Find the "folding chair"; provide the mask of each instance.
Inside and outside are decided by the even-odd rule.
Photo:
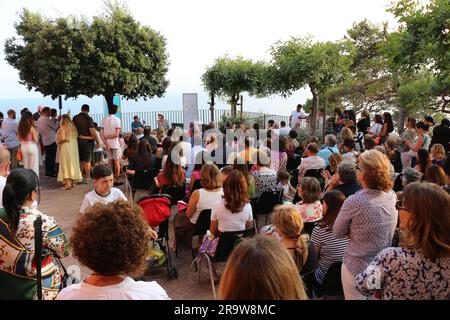
[[[171,201],[172,199],[171,205],[176,205],[178,201],[182,200],[185,198],[186,194],[186,187],[185,182],[184,184],[180,186],[164,187],[162,191],[163,194],[167,194],[171,196]]]
[[[193,262],[191,266],[198,263],[198,278],[200,283],[201,269],[201,260],[204,256],[207,262],[210,276],[211,284],[213,295],[215,301],[217,299],[216,294],[215,287],[213,279],[213,269],[212,267],[213,263],[226,262],[229,256],[237,245],[239,243],[247,238],[253,237],[256,233],[256,228],[254,226],[246,230],[231,232],[223,232],[219,238],[216,251],[214,257],[209,256],[207,253],[201,253]]]
[[[253,214],[256,221],[258,215],[266,215],[266,224],[267,226],[269,216],[272,212],[275,206],[283,203],[282,198],[283,200],[283,190],[277,190],[275,191],[267,191],[262,193],[258,198],[256,202],[256,207],[251,209],[254,209]]]
[[[342,297],[344,294],[342,284],[341,276],[341,272],[342,262],[334,262],[329,268],[326,275],[323,283],[320,288],[315,288],[314,293],[319,297],[331,297],[329,296],[338,297]]]

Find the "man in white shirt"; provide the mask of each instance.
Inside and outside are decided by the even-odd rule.
[[[290,131],[291,131],[291,128],[287,126],[286,127],[286,123],[285,121],[281,121],[280,123],[281,127],[279,130],[279,135],[282,136],[288,136]]]
[[[308,117],[308,115],[306,113],[302,112],[302,105],[300,104],[298,104],[296,110],[292,112],[291,116],[290,117],[290,123],[289,127],[295,130],[298,130],[302,125],[303,120],[307,119]]]
[[[298,174],[299,178],[299,183],[307,171],[310,170],[324,169],[325,167],[325,162],[322,158],[318,156],[319,148],[319,146],[315,143],[310,143],[306,148],[305,152],[306,158],[303,158],[299,167],[298,166],[299,172]]]
[[[56,120],[50,118],[51,113],[51,109],[49,107],[45,107],[42,109],[42,113],[37,123],[37,128],[42,140],[45,150],[46,157],[45,158],[45,176],[56,177],[56,164],[55,166],[57,149],[56,138],[56,133],[59,126]]]
[[[114,180],[113,175],[111,168],[106,165],[99,165],[94,168],[93,173],[94,183],[95,189],[90,192],[86,194],[80,209],[80,213],[84,214],[86,210],[94,205],[99,202],[105,204],[113,202],[119,200],[123,200],[127,201],[127,199],[122,192],[118,189],[113,187]]]
[[[3,190],[6,184],[7,176],[8,176],[11,162],[10,161],[10,154],[7,148],[4,147],[0,147],[0,208],[3,208],[2,200]]]
[[[105,147],[111,167],[114,168],[114,172],[116,179],[120,174],[120,161],[122,154],[119,139],[121,127],[121,122],[119,118],[115,116],[118,110],[118,105],[113,105],[109,111],[110,115],[104,118],[102,122],[102,128],[100,133],[103,141],[104,141]]]
[[[13,170],[18,168],[19,164],[16,158],[19,146],[19,140],[17,134],[18,125],[16,121],[16,112],[13,110],[9,110],[7,113],[8,117],[2,123],[2,129],[3,133],[2,138],[2,142],[4,143],[10,154],[11,168]]]

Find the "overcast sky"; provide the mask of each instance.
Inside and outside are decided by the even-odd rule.
[[[200,78],[206,67],[212,65],[216,58],[227,53],[233,57],[237,55],[256,60],[269,58],[268,50],[272,44],[279,40],[287,40],[292,36],[304,36],[309,34],[320,41],[341,39],[353,22],[367,18],[372,22],[379,24],[387,20],[392,28],[395,24],[393,16],[385,11],[391,0],[224,0],[220,1],[214,0],[128,0],[126,3],[137,20],[163,34],[167,40],[171,64],[168,76],[171,84],[167,91],[167,96],[180,95],[184,92],[196,92],[203,94]],[[18,13],[25,7],[51,17],[71,15],[83,15],[89,17],[101,13],[103,6],[103,0],[79,0],[75,1],[55,0],[1,0],[0,5],[0,40],[3,47],[4,41],[15,34],[14,24],[18,19]],[[41,96],[37,93],[28,91],[18,83],[18,72],[6,63],[2,47],[0,55],[0,99],[35,98]],[[285,113],[294,108],[293,104],[304,102],[310,95],[305,89],[297,93],[289,99],[255,99],[247,100],[247,107],[255,111],[275,107]]]

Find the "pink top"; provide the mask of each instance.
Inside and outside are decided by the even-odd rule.
[[[321,219],[322,217],[322,205],[320,201],[317,201],[313,203],[306,203],[300,202],[295,205],[296,208],[300,214],[304,222],[315,222]]]

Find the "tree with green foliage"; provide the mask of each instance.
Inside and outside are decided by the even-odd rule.
[[[398,66],[401,71],[408,72],[421,72],[422,69],[430,76],[426,82],[429,84],[427,91],[432,100],[428,106],[429,109],[446,113],[450,113],[448,109],[450,105],[450,6],[449,0],[431,0],[427,5],[420,5],[418,1],[412,0],[401,0],[393,3],[389,10],[396,16],[400,23],[399,31],[395,35],[397,44],[396,49],[391,52],[391,60]]]
[[[267,64],[263,62],[254,62],[248,59],[244,59],[240,56],[234,59],[225,56],[217,59],[214,64],[205,71],[201,78],[204,87],[211,97],[216,95],[223,98],[229,99],[231,106],[231,116],[236,118],[237,112],[237,106],[241,93],[246,92],[253,96],[257,96],[259,92],[264,91],[261,89],[265,83],[265,75],[267,71]]]
[[[342,82],[348,74],[350,64],[352,60],[353,48],[349,42],[318,42],[314,43],[310,37],[304,38],[293,38],[285,43],[279,42],[272,46],[271,51],[272,59],[272,63],[269,74],[270,81],[265,88],[268,93],[278,93],[284,96],[290,95],[295,91],[304,87],[308,86],[313,96],[312,105],[311,130],[314,134],[316,127],[316,122],[318,111],[319,95],[333,85]]]
[[[70,17],[51,20],[25,9],[20,16],[20,20],[16,25],[17,36],[7,40],[5,45],[6,61],[19,71],[21,82],[30,90],[34,89],[46,96],[50,96],[54,99],[63,94],[66,98],[75,98],[81,95],[91,97],[100,95],[105,97],[108,106],[112,106],[114,95],[120,95],[127,99],[161,97],[165,92],[169,82],[165,77],[168,70],[168,55],[166,51],[166,40],[161,34],[137,22],[126,8],[117,4],[108,3],[105,14],[94,17],[90,23],[85,19],[78,19]]]

